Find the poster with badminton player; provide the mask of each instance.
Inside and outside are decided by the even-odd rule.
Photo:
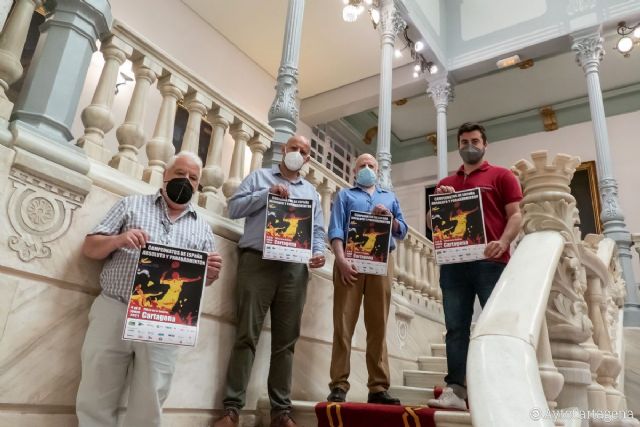
[[[388,257],[391,237],[392,217],[388,216],[375,215],[367,212],[351,211],[349,221],[349,227],[345,249],[345,257],[350,260],[358,272],[367,274],[378,275],[386,275],[388,266]]]
[[[267,201],[263,253],[263,258],[296,263],[307,263],[312,254],[313,206],[313,200],[307,199],[283,198],[269,193]]]
[[[431,211],[433,240],[436,261],[438,265],[472,261],[484,259],[484,252],[486,245],[486,237],[482,206],[481,189],[466,190],[452,193],[433,195],[428,196]]]
[[[123,339],[189,346],[195,346],[197,340],[201,301],[206,278],[207,256],[205,252],[148,243],[140,252],[137,269],[132,285],[123,332]]]

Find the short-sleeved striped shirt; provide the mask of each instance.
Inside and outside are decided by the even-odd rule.
[[[155,195],[139,195],[124,197],[113,206],[104,218],[89,234],[116,235],[132,229],[140,229],[148,233],[151,242],[165,245],[209,252],[214,251],[215,247],[213,234],[209,225],[202,217],[198,216],[192,204],[172,223],[169,218],[167,205],[159,190]],[[136,270],[139,253],[138,249],[121,248],[116,250],[107,258],[100,276],[100,283],[103,294],[126,303],[129,297],[131,284]]]

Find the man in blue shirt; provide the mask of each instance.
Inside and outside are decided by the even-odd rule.
[[[225,396],[223,400],[225,415],[214,423],[214,427],[237,427],[239,423],[239,412],[245,405],[246,391],[260,334],[267,311],[271,309],[271,356],[268,383],[268,390],[272,411],[271,427],[296,427],[295,423],[289,415],[291,408],[290,396],[292,377],[292,367],[295,344],[299,336],[302,313],[305,301],[308,278],[308,266],[304,264],[262,259],[262,253],[264,242],[267,196],[272,193],[284,198],[313,199],[313,216],[312,257],[309,261],[309,268],[321,268],[325,262],[324,252],[325,248],[322,210],[318,194],[313,185],[300,176],[299,171],[310,158],[310,142],[302,136],[293,136],[283,148],[283,160],[279,165],[254,171],[241,184],[229,201],[228,210],[230,219],[245,218],[245,230],[238,243],[240,254],[237,273],[236,300],[237,330],[227,374]]]
[[[392,236],[397,239],[404,239],[408,230],[395,194],[376,186],[378,164],[375,158],[369,154],[362,154],[356,161],[356,186],[339,191],[333,205],[328,236],[335,254],[333,274],[334,292],[333,322],[334,328],[332,356],[330,372],[331,381],[329,385],[331,392],[327,399],[332,402],[345,402],[349,384],[351,342],[360,311],[360,305],[364,302],[364,316],[367,333],[366,361],[369,377],[367,385],[369,389],[368,403],[400,404],[399,400],[390,396],[387,391],[390,385],[389,370],[386,342],[386,326],[391,297],[391,286],[393,278],[393,258],[389,255],[387,275],[383,276],[358,273],[354,266],[345,258],[344,249],[349,227],[350,211],[372,212],[373,214],[392,216]],[[396,249],[392,238],[390,249]]]

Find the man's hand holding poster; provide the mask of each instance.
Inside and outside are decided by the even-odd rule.
[[[201,299],[203,294],[207,263],[207,253],[203,252],[166,246],[152,243],[148,243],[141,251],[129,301],[123,334],[123,339],[190,346],[195,346],[197,338]]]
[[[307,263],[312,254],[313,206],[313,200],[284,198],[269,193],[267,202],[263,254],[263,258],[298,263]]]
[[[345,249],[345,257],[350,260],[359,273],[378,275],[386,275],[389,250],[391,235],[392,217],[388,216],[374,215],[366,212],[350,211],[349,229]]]
[[[484,250],[486,246],[486,236],[485,232],[480,189],[476,188],[471,190],[429,196],[431,212],[433,239],[436,260],[436,264],[448,264],[485,259]]]

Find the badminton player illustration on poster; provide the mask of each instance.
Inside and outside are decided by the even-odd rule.
[[[358,272],[367,274],[378,275],[386,275],[392,223],[392,217],[388,216],[376,215],[366,212],[350,211],[349,228],[347,238],[347,242],[345,246],[345,257],[350,260]]]
[[[486,245],[486,237],[482,207],[482,200],[479,188],[452,193],[435,195],[429,195],[429,203],[432,214],[433,240],[436,262],[438,264],[447,264],[465,262],[484,259],[484,252]]]
[[[207,253],[203,252],[149,243],[140,252],[137,269],[132,286],[122,339],[191,346],[195,346],[197,338],[201,300],[205,283],[207,263]]]
[[[264,239],[263,258],[296,263],[307,263],[312,256],[313,205],[313,200],[288,198],[283,198],[269,193],[267,202]]]

